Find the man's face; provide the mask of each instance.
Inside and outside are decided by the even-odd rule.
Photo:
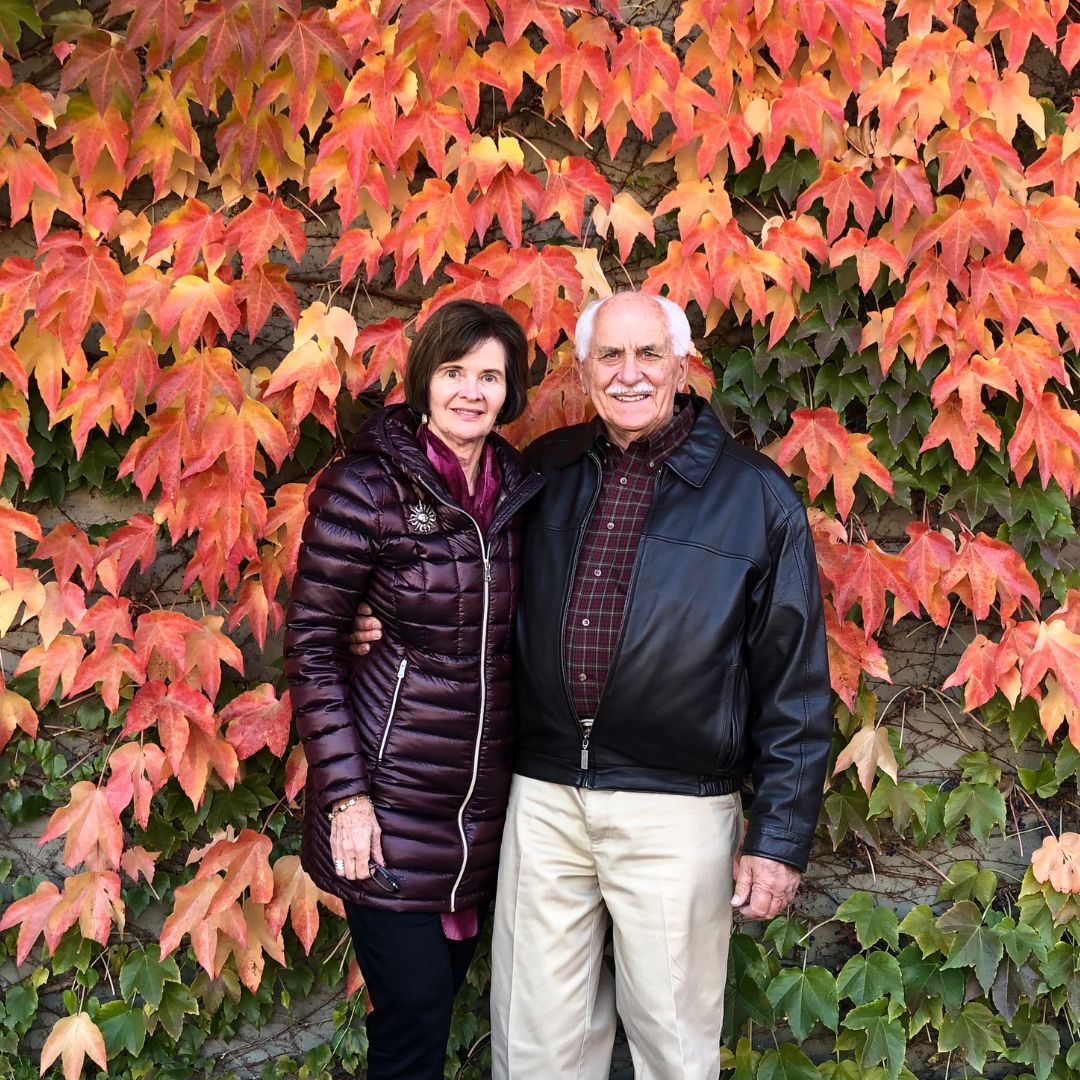
[[[673,415],[675,394],[687,381],[688,357],[676,358],[672,355],[667,323],[658,305],[645,296],[614,297],[600,308],[595,321],[590,353],[581,366],[582,381],[613,442],[624,450],[633,440],[647,436],[663,427]]]

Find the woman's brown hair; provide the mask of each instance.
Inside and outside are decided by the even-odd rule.
[[[448,302],[429,317],[412,342],[409,350],[404,381],[405,399],[419,414],[428,412],[430,380],[440,366],[458,360],[486,341],[496,340],[503,346],[506,362],[506,399],[496,419],[497,424],[509,423],[521,415],[527,402],[528,361],[526,337],[520,325],[505,309],[496,305],[463,299]]]

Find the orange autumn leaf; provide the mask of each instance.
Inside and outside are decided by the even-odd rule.
[[[40,1065],[42,1076],[56,1059],[60,1056],[65,1080],[77,1080],[82,1075],[85,1058],[89,1057],[101,1070],[107,1070],[107,1056],[102,1032],[86,1013],[80,1011],[72,1016],[63,1017],[55,1023],[41,1048]]]
[[[84,862],[92,870],[115,869],[119,867],[123,844],[122,827],[116,812],[110,802],[106,789],[88,781],[80,781],[72,786],[68,804],[54,812],[38,843],[42,844],[65,835],[64,863],[73,868]]]
[[[1051,835],[1044,837],[1041,847],[1032,854],[1031,865],[1035,879],[1041,883],[1048,883],[1059,893],[1074,894],[1080,893],[1080,835],[1073,832],[1065,832],[1056,837]]]
[[[838,756],[833,772],[834,776],[855,765],[860,784],[869,796],[877,769],[889,775],[895,783],[898,779],[898,766],[888,739],[888,729],[882,726],[868,726],[857,731]]]

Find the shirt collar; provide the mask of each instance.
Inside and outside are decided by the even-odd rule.
[[[632,452],[639,454],[647,454],[652,461],[662,461],[673,453],[686,438],[694,426],[695,412],[689,405],[689,399],[683,395],[678,395],[676,401],[676,412],[666,424],[646,437],[631,441],[626,451],[622,451],[609,439],[602,421],[599,417],[595,417],[595,443],[602,453],[612,453],[617,454]]]

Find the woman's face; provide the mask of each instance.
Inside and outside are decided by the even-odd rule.
[[[429,385],[429,429],[453,450],[466,450],[489,434],[506,399],[506,357],[502,343],[490,338],[467,354],[436,369]]]

